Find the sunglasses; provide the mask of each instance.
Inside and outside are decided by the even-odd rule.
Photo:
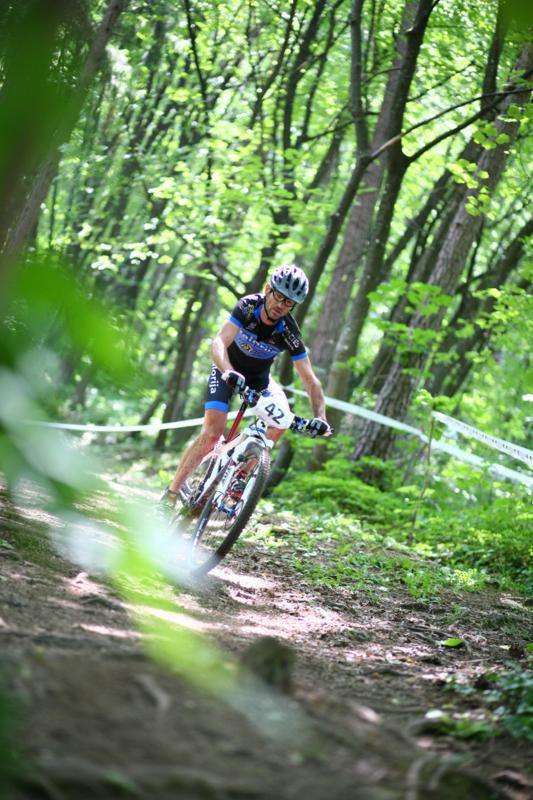
[[[287,309],[292,310],[296,306],[295,302],[287,298],[279,292],[271,288],[271,294],[276,302],[284,305]]]

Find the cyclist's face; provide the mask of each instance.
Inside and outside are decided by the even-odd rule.
[[[294,309],[296,303],[286,297],[281,293],[273,289],[267,284],[266,301],[268,304],[268,313],[274,318],[280,318]]]

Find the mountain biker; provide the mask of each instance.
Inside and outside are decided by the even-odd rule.
[[[288,401],[282,389],[270,376],[270,370],[275,357],[285,350],[289,352],[309,398],[314,416],[309,425],[312,435],[323,435],[331,431],[326,419],[324,394],[321,385],[313,370],[297,324],[290,313],[297,304],[304,301],[310,284],[303,270],[294,265],[283,265],[274,270],[264,292],[243,296],[236,304],[229,319],[224,323],[213,341],[211,349],[213,364],[208,381],[203,427],[198,437],[188,446],[179,463],[174,478],[161,499],[163,506],[174,507],[180,488],[205,455],[213,449],[225,430],[229,402],[234,391],[248,386],[261,392],[268,392],[280,404],[288,410]],[[283,433],[281,429],[269,428],[266,435],[275,443]]]

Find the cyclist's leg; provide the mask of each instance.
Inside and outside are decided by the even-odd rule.
[[[288,413],[290,413],[290,407],[286,396],[281,386],[271,377],[269,381],[268,387],[265,393],[272,397],[274,401],[278,404]],[[279,428],[269,427],[267,433],[268,438],[275,443],[280,439],[284,432],[284,430]]]
[[[169,488],[173,493],[178,492],[184,482],[191,473],[200,463],[204,456],[212,450],[223,434],[225,429],[229,402],[231,391],[226,382],[222,380],[220,371],[213,365],[208,382],[203,426],[200,433],[186,449],[180,460],[173,480]]]

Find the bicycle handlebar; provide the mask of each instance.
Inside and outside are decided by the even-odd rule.
[[[293,418],[287,429],[300,433],[304,433],[311,436],[313,438],[317,437],[317,433],[309,429],[312,419],[306,418],[293,414]],[[252,407],[256,405],[262,393],[247,386],[238,392],[242,400],[248,407]],[[330,429],[320,436],[329,436],[334,433],[334,429],[331,426]]]

